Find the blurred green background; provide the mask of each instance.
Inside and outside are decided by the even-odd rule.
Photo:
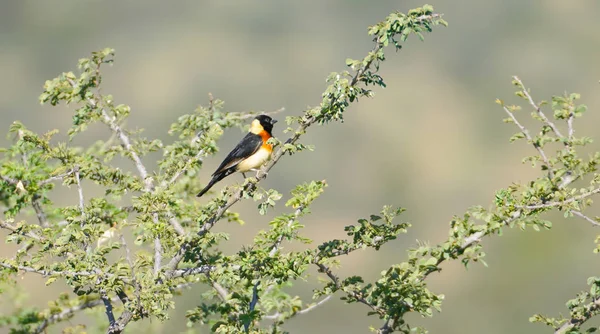
[[[295,183],[322,178],[330,184],[305,221],[305,235],[317,241],[344,237],[343,227],[380,210],[385,203],[409,208],[401,218],[414,224],[412,230],[378,252],[364,251],[342,259],[341,275],[359,274],[374,280],[385,267],[406,259],[405,251],[419,240],[435,243],[446,238],[449,219],[472,205],[490,205],[495,190],[533,177],[537,171],[519,161],[535,151],[523,142],[509,144],[507,138],[517,130],[500,122],[506,116],[493,100],[498,97],[509,103],[521,103],[513,94],[510,75],[519,75],[537,100],[549,99],[551,95],[578,91],[592,111],[576,124],[577,134],[595,137],[599,116],[592,112],[600,106],[600,1],[518,0],[491,1],[463,0],[428,1],[451,25],[428,34],[424,43],[412,37],[400,52],[389,51],[381,73],[389,87],[349,109],[344,123],[310,129],[303,142],[316,145],[316,151],[284,158],[270,173],[263,185],[287,192]],[[115,65],[105,71],[104,92],[113,94],[116,101],[133,107],[129,127],[145,128],[145,135],[169,140],[165,130],[179,115],[191,112],[198,104],[206,104],[208,92],[225,101],[227,110],[238,111],[287,109],[280,117],[299,114],[308,106],[318,105],[329,72],[343,70],[346,57],[362,58],[372,45],[365,29],[395,10],[405,11],[425,4],[420,1],[194,1],[165,2],[161,1],[3,1],[0,5],[0,128],[4,133],[13,120],[20,120],[37,132],[58,128],[64,135],[70,124],[70,109],[40,106],[37,99],[44,82],[63,71],[74,70],[77,59],[106,46],[117,49]],[[586,222],[555,216],[555,229],[541,232],[508,230],[503,237],[484,240],[489,268],[477,265],[466,270],[458,263],[444,263],[442,272],[429,277],[432,291],[446,295],[442,313],[428,319],[412,316],[411,323],[425,326],[433,333],[551,333],[551,329],[527,321],[535,313],[554,315],[567,312],[564,302],[586,287],[586,278],[599,272],[592,251],[595,231]],[[369,325],[382,325],[376,318],[366,317],[367,308],[359,305],[347,306],[336,298],[307,315],[299,316],[285,327],[293,333],[366,333]],[[256,230],[268,228],[268,218],[257,216],[254,203],[244,203],[237,208],[245,215],[246,226],[217,226],[232,233],[231,252],[250,242]],[[176,299],[178,307],[169,323],[149,322],[129,332],[170,333],[185,331],[184,308],[199,304],[198,294],[193,290]],[[66,287],[56,284],[47,289],[38,277],[24,277],[31,303],[42,306]],[[224,134],[221,154],[207,158],[203,174],[206,180],[227,151],[242,135],[235,129]],[[108,134],[98,126],[77,143],[85,144]],[[0,295],[0,312],[10,311],[13,302]],[[310,285],[297,291],[306,299],[311,295]],[[60,202],[76,201],[74,188]],[[282,126],[276,126],[275,135],[283,139]],[[242,180],[234,177],[219,186]],[[3,244],[0,253],[7,255],[7,246]],[[527,120],[529,111],[520,115]]]

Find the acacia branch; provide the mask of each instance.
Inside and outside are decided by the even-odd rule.
[[[62,180],[66,177],[70,175],[75,171],[73,169],[65,173],[53,176],[48,177],[47,179],[43,180],[38,183],[39,186],[42,186],[46,184],[50,183],[54,181]]]
[[[14,233],[29,237],[30,238],[41,242],[45,241],[45,238],[43,238],[32,232],[28,232],[24,233],[19,230],[20,229],[2,220],[0,220],[0,228],[3,228],[8,230]]]
[[[531,105],[544,123],[550,127],[554,133],[558,138],[563,138],[563,136],[559,130],[555,125],[555,124],[548,119],[541,109],[541,108],[533,99],[529,93],[528,89],[526,89],[521,80],[517,76],[513,76],[513,79],[519,84],[522,89],[523,93]]]
[[[114,134],[115,133],[122,143],[130,158],[134,163],[137,170],[145,186],[145,191],[151,191],[153,188],[153,181],[149,176],[148,172],[140,157],[134,149],[132,145],[129,137],[127,134],[117,123],[116,117],[111,117],[106,109],[100,105],[103,97],[97,92],[94,97],[88,97],[84,100],[94,109],[99,110],[104,123],[108,125]],[[69,78],[65,78],[73,88],[78,88],[78,84],[73,80]]]
[[[546,155],[543,149],[539,144],[535,142],[527,129],[518,121],[513,112],[509,110],[506,106],[502,106],[504,111],[506,112],[515,124],[520,130],[526,138],[534,147],[540,155],[543,161],[548,168],[551,179],[554,175],[549,160]]]
[[[207,233],[230,207],[237,203],[241,199],[244,192],[255,188],[260,181],[266,178],[268,173],[277,163],[286,152],[285,145],[278,148],[272,155],[271,160],[261,167],[254,180],[251,180],[244,188],[240,189],[230,196],[226,202],[217,208],[212,217],[207,220],[197,234],[201,237]],[[318,119],[307,111],[299,121],[299,126],[295,131],[293,136],[286,140],[285,144],[295,144],[301,136],[306,132],[307,128],[316,123]],[[167,271],[174,271],[183,258],[190,246],[189,242],[184,242],[176,254],[167,265]],[[350,88],[354,88],[358,83],[360,78],[372,65],[375,58],[371,56],[370,60],[358,69],[352,79],[350,84]],[[441,16],[438,13],[431,15],[425,15],[417,19],[421,21],[430,20]],[[377,37],[375,41],[376,44],[371,53],[375,53],[384,47]]]
[[[600,223],[593,219],[585,215],[581,212],[577,210],[570,210],[571,213],[576,216],[585,220],[591,224],[596,227],[600,227]]]
[[[4,262],[4,260],[0,260],[0,267],[2,267],[13,270],[18,270],[31,273],[35,273],[40,275],[44,277],[53,276],[73,277],[82,276],[97,276],[101,278],[115,278],[115,275],[111,273],[106,273],[99,270],[91,271],[60,271],[44,269],[38,269],[28,266],[15,265],[8,263]],[[131,281],[126,277],[117,276],[116,278],[128,284]]]
[[[77,185],[78,194],[79,198],[79,206],[82,220],[84,219],[85,219],[85,203],[82,186],[81,185],[80,175],[78,166],[77,165],[74,169],[76,183]],[[82,225],[84,222],[82,221]]]
[[[44,320],[33,332],[35,334],[40,334],[46,332],[46,328],[52,324],[68,319],[78,312],[87,309],[96,307],[103,304],[103,300],[92,300],[70,308],[65,309],[59,313],[53,314]]]
[[[17,186],[19,182],[18,180],[11,178],[7,176],[3,175],[0,174],[0,180],[2,180],[7,183],[12,185]]]
[[[600,193],[600,188],[596,188],[592,190],[583,194],[577,195],[562,201],[553,201],[544,203],[536,204],[521,206],[516,206],[517,208],[524,209],[532,210],[539,209],[557,207],[562,207],[568,204],[582,200],[594,195]]]
[[[356,291],[343,291],[346,293],[357,301],[367,306],[382,317],[386,315],[386,310],[375,305],[366,300],[362,294]],[[338,276],[334,274],[332,270],[327,266],[321,263],[315,263],[318,268],[320,272],[324,273],[327,275],[334,285],[335,290],[339,290],[343,288],[340,281]]]
[[[44,211],[37,195],[34,195],[33,199],[31,201],[32,207],[33,207],[41,227],[49,227],[49,223],[47,217],[47,216]]]
[[[276,254],[284,237],[283,233],[279,235],[277,239],[271,248],[270,253],[269,251],[269,256],[272,257]],[[294,217],[288,220],[287,226],[288,228],[297,220],[305,206],[301,206],[297,208],[297,209],[294,213]]]
[[[571,333],[571,330],[578,328],[584,323],[592,318],[600,309],[600,299],[596,299],[591,303],[586,306],[585,312],[582,317],[573,317],[569,319],[560,327],[555,330],[554,334],[566,334]]]
[[[305,308],[295,312],[292,314],[292,318],[293,316],[306,314],[313,310],[329,301],[332,297],[332,295],[327,295],[326,297],[316,303],[313,304]],[[264,316],[263,319],[270,320],[275,320],[282,316],[283,314],[279,312],[276,313],[271,315]]]

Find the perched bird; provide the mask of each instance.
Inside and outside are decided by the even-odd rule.
[[[272,145],[266,143],[272,136],[273,125],[278,121],[266,115],[259,115],[252,121],[249,132],[226,157],[220,165],[212,175],[212,178],[208,184],[197,196],[200,197],[210,189],[213,185],[227,176],[235,172],[240,172],[245,176],[244,172],[257,169],[269,159],[272,152]]]

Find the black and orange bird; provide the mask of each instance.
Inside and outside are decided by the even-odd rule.
[[[268,139],[272,137],[272,133],[273,125],[278,121],[266,115],[259,115],[252,121],[249,132],[235,147],[227,156],[212,175],[212,178],[205,188],[199,192],[197,196],[199,197],[206,193],[214,184],[226,177],[235,172],[240,172],[245,176],[245,172],[258,169],[262,165],[270,158],[272,151],[272,145],[267,143]]]

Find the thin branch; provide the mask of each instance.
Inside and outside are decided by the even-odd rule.
[[[301,315],[306,314],[313,310],[329,301],[332,297],[332,295],[327,295],[327,296],[318,302],[296,312],[292,314],[292,317],[297,315]],[[277,312],[277,313],[270,315],[264,316],[263,319],[270,320],[275,320],[282,316],[282,313]]]
[[[116,123],[116,119],[110,117],[108,113],[104,108],[100,108],[102,116],[106,124],[110,127],[112,131],[116,133],[123,144],[125,148],[128,152],[136,167],[145,185],[146,191],[151,191],[153,187],[153,182],[148,173],[146,168],[141,160],[139,156],[135,151],[132,146],[130,140],[128,136],[120,126]],[[89,97],[88,101],[94,108],[96,105],[95,101]]]
[[[162,248],[160,240],[161,239],[157,236],[154,240],[154,247],[155,251],[154,258],[154,269],[153,274],[156,276],[159,272],[161,267],[162,253]]]
[[[20,182],[17,180],[0,174],[0,179],[9,184],[16,186]]]
[[[355,291],[344,291],[349,295],[357,301],[367,306],[377,313],[381,316],[385,316],[386,312],[385,310],[369,302],[359,293]],[[319,263],[315,263],[318,268],[320,272],[324,273],[327,275],[334,285],[336,290],[343,289],[341,284],[338,276],[334,274],[332,270],[327,266],[323,264]]]
[[[222,301],[226,301],[228,300],[229,292],[221,285],[209,277],[209,278],[211,282],[211,286],[213,287],[220,297]],[[208,277],[208,272],[207,275]]]
[[[35,273],[44,276],[42,277],[53,276],[75,277],[78,276],[97,276],[101,277],[112,278],[116,275],[109,273],[101,272],[100,270],[94,271],[59,271],[44,269],[38,269],[28,266],[14,265],[4,262],[0,262],[0,266],[8,269],[24,271],[25,272]],[[116,277],[126,283],[130,282],[127,277]]]
[[[42,186],[46,184],[50,183],[54,181],[62,180],[66,177],[70,175],[75,171],[73,169],[65,173],[53,176],[48,177],[47,179],[43,180],[38,183],[39,186]]]
[[[177,180],[194,162],[198,161],[202,161],[201,156],[205,154],[205,150],[200,150],[197,154],[192,157],[189,158],[184,165],[184,167],[172,176],[172,177],[166,185],[170,185],[174,184]]]
[[[579,201],[596,194],[600,193],[600,188],[596,188],[589,192],[572,197],[563,201],[555,201],[537,204],[522,206],[517,206],[517,208],[532,210],[537,209],[557,207],[561,207],[567,204]]]
[[[31,201],[32,207],[33,207],[41,227],[49,227],[49,223],[46,215],[39,200],[39,196],[38,195],[34,195]]]
[[[103,300],[92,300],[70,308],[65,309],[59,313],[53,314],[47,318],[34,330],[33,334],[40,334],[45,332],[47,327],[52,324],[58,322],[69,319],[71,317],[77,312],[87,309],[96,307],[103,304]]]
[[[273,245],[269,253],[269,256],[272,257],[276,254],[284,237],[283,235],[279,235],[276,241]],[[305,206],[301,206],[297,208],[297,209],[294,213],[294,217],[289,220],[287,226],[288,228],[297,220]]]
[[[600,227],[600,223],[593,219],[585,215],[581,212],[577,210],[570,210],[570,212],[574,215],[583,219],[587,221],[591,224],[596,227]]]
[[[178,234],[181,236],[185,236],[186,234],[185,230],[178,220],[173,217],[170,217],[168,221],[172,226],[176,232]]]
[[[16,227],[4,221],[0,220],[0,228],[3,228],[11,231],[11,232],[26,236],[33,239],[37,241],[45,241],[45,239],[32,232],[29,232],[23,233]]]
[[[75,166],[74,169],[75,176],[77,187],[79,199],[79,206],[81,214],[82,221],[82,225],[84,223],[85,215],[85,202],[82,188],[81,183],[79,171],[79,166]]]
[[[123,234],[120,235],[120,240],[122,244],[125,249],[126,260],[131,269],[131,281],[134,287],[135,291],[134,293],[136,297],[138,307],[140,304],[141,285],[137,282],[135,271],[134,262],[132,261],[130,249]]]
[[[541,156],[544,163],[548,168],[549,173],[551,178],[553,178],[554,174],[551,167],[549,160],[541,146],[535,142],[534,142],[532,137],[527,129],[518,121],[513,112],[509,110],[506,106],[502,106],[504,110],[509,116],[515,124],[525,136],[527,140],[531,143]]]
[[[98,101],[97,101],[90,97],[85,98],[87,102],[92,108],[99,109],[103,120],[109,127],[119,138],[132,161],[134,162],[135,166],[139,173],[141,178],[144,182],[146,191],[151,191],[153,187],[153,180],[150,178],[147,170],[136,151],[134,150],[128,135],[116,122],[116,117],[111,117],[104,107],[100,106],[102,96],[97,96]],[[77,88],[78,84],[74,80],[67,78],[68,81],[73,88]]]
[[[171,278],[183,278],[189,276],[201,274],[205,274],[216,269],[216,267],[214,266],[208,265],[199,266],[199,267],[183,269],[175,270],[171,272]]]
[[[569,143],[572,142],[572,141],[574,137],[574,132],[573,123],[574,117],[574,113],[571,109],[571,113],[570,111],[567,121],[568,131],[568,139]]]
[[[589,304],[586,307],[586,313],[585,317],[574,317],[570,319],[566,322],[560,327],[555,330],[554,334],[564,334],[571,333],[571,329],[577,328],[590,319],[600,308],[600,299],[598,299]]]
[[[541,109],[541,108],[533,99],[526,88],[525,87],[522,82],[517,76],[513,76],[513,79],[518,82],[521,88],[523,88],[522,91],[528,100],[531,105],[535,110],[545,124],[547,124],[558,138],[563,138],[563,137],[559,130],[546,116]]]

